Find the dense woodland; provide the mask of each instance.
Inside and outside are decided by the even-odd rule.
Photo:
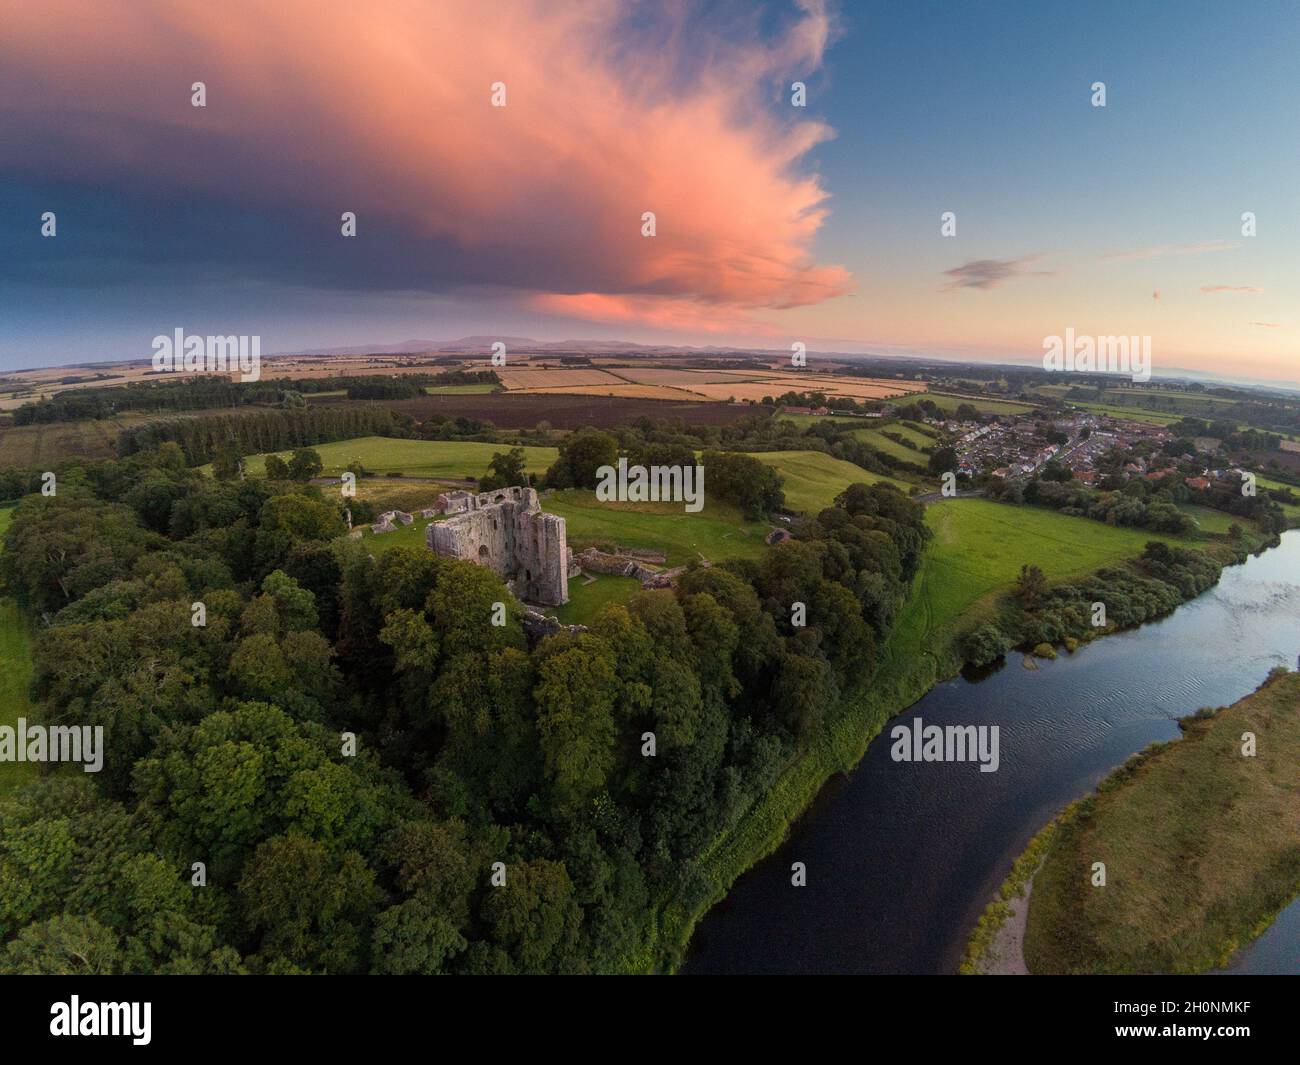
[[[843,695],[871,682],[881,642],[910,585],[928,535],[921,506],[887,485],[857,485],[760,560],[690,570],[674,590],[648,592],[605,610],[588,632],[552,636],[530,647],[514,615],[494,626],[494,604],[514,602],[488,569],[397,547],[377,558],[343,533],[339,501],[310,485],[254,479],[214,480],[190,468],[200,444],[167,439],[120,459],[64,467],[55,497],[25,497],[5,538],[0,576],[34,623],[34,696],[46,722],[105,727],[105,770],[92,776],[64,766],[0,800],[0,970],[12,972],[486,973],[616,971],[635,966],[656,901],[696,891],[693,858],[738,820],[800,750],[833,724]],[[193,886],[196,862],[206,866],[206,886]],[[792,624],[801,602],[807,624]]]

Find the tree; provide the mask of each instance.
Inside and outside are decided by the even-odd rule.
[[[223,481],[242,479],[244,470],[243,463],[243,449],[238,439],[232,437],[219,444],[212,460],[213,474],[216,479]]]
[[[299,482],[306,482],[320,475],[323,468],[323,463],[318,452],[307,447],[295,450],[287,466],[289,478]]]
[[[572,433],[559,442],[559,457],[546,473],[547,486],[559,488],[594,488],[597,483],[597,472],[601,466],[615,466],[618,460],[619,448],[617,439],[608,434],[592,428],[585,428]]]
[[[525,450],[521,447],[515,447],[505,453],[495,452],[492,457],[487,474],[480,478],[479,487],[481,491],[488,491],[500,488],[528,484],[527,477],[524,471],[525,463]]]
[[[289,465],[278,455],[268,455],[265,460],[265,476],[271,480],[286,480],[290,479]]]
[[[242,921],[258,942],[256,961],[267,972],[303,971],[330,974],[362,972],[367,964],[372,922],[383,895],[362,856],[351,850],[335,855],[321,844],[297,835],[277,836],[261,844],[248,862],[237,887]]]
[[[1037,565],[1023,565],[1016,583],[1016,589],[1025,609],[1032,609],[1040,602],[1047,589],[1047,581],[1043,572]]]
[[[562,802],[575,803],[604,788],[613,764],[614,727],[612,700],[616,679],[608,646],[595,637],[574,640],[545,656],[538,670],[539,680],[533,692],[538,711],[537,724],[546,772]]]
[[[959,464],[959,459],[955,449],[950,446],[945,446],[936,449],[929,458],[928,469],[931,474],[939,474],[956,471]]]

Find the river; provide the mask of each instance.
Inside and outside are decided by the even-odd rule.
[[[1067,803],[1089,792],[1110,770],[1149,744],[1179,736],[1176,720],[1204,706],[1228,705],[1256,688],[1274,665],[1295,668],[1300,651],[1300,529],[1284,533],[1280,546],[1225,570],[1219,585],[1165,618],[1097,641],[1029,671],[1014,652],[1005,667],[978,681],[959,678],[940,684],[881,731],[854,772],[830,781],[775,853],[750,870],[698,926],[683,970],[687,973],[955,973],[973,924],[1031,837]],[[976,763],[898,763],[890,760],[890,727],[919,718],[927,724],[1000,725],[1000,768],[983,774]],[[1233,959],[1229,972],[1300,972],[1300,904],[1292,904],[1262,938]],[[807,886],[791,886],[791,865],[805,862]]]

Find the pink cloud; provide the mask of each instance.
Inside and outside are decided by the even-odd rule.
[[[828,215],[827,192],[806,165],[807,152],[833,132],[785,104],[771,106],[773,88],[815,73],[833,26],[822,1],[804,0],[779,41],[739,28],[733,38],[701,41],[684,31],[640,48],[623,6],[611,0],[566,3],[520,0],[486,8],[477,0],[372,4],[184,0],[147,4],[47,0],[39,5],[0,2],[5,30],[0,36],[0,163],[72,179],[217,197],[263,210],[287,203],[319,207],[323,225],[333,225],[343,210],[409,227],[413,234],[450,241],[466,264],[510,262],[529,277],[502,282],[535,293],[534,304],[605,320],[616,312],[671,327],[676,317],[740,321],[754,312],[819,303],[852,289],[847,270],[814,261],[811,242]],[[206,82],[207,108],[191,107],[190,84]],[[642,212],[656,212],[657,236],[640,236]],[[694,47],[708,54],[692,75],[681,72]],[[507,106],[491,107],[491,84],[505,82]]]
[[[1201,286],[1200,291],[1204,294],[1260,294],[1262,289],[1252,286],[1233,286],[1219,284],[1221,285]]]

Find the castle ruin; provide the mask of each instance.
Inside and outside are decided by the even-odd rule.
[[[448,493],[438,500],[443,513],[455,515],[427,526],[426,539],[428,546],[439,555],[472,561],[485,566],[504,579],[517,598],[544,605],[560,605],[568,602],[568,580],[571,558],[566,539],[566,521],[560,516],[542,512],[535,489],[516,486],[475,494],[463,492]]]

